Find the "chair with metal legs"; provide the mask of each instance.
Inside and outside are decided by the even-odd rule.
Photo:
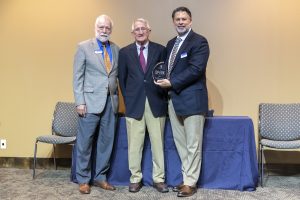
[[[56,159],[55,148],[57,144],[73,144],[76,140],[77,129],[78,119],[78,115],[76,111],[76,107],[74,103],[64,102],[58,102],[55,107],[52,123],[52,135],[46,135],[38,136],[36,139],[34,151],[33,175],[33,180],[35,177],[36,162],[37,146],[38,142],[46,143],[54,145],[53,146],[53,157],[55,169],[57,169]]]
[[[263,188],[264,174],[264,151],[267,147],[268,150],[288,150],[292,151],[300,148],[300,103],[283,104],[267,103],[263,103],[259,105],[259,123],[258,127],[259,137],[259,149],[260,175],[260,179],[261,185]]]

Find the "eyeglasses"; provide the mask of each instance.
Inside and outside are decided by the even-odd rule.
[[[111,31],[111,28],[107,26],[97,26],[97,30],[102,31],[106,29],[107,31]]]
[[[135,28],[133,31],[136,33],[141,32],[139,31],[145,32],[149,30],[149,29],[145,27],[141,27],[139,28]]]

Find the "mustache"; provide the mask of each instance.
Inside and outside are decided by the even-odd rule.
[[[101,42],[105,42],[109,40],[110,39],[110,35],[105,33],[96,33],[96,38],[98,38]]]
[[[103,37],[107,37],[105,38],[109,37],[109,35],[104,33],[100,34],[99,35],[99,36]]]

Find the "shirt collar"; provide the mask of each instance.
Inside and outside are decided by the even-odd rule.
[[[148,48],[149,42],[148,40],[147,43],[143,45],[145,48],[146,50]],[[139,50],[141,46],[141,45],[136,42],[137,49]]]
[[[97,37],[96,40],[100,49],[102,49],[102,43]],[[105,43],[107,47],[110,47],[110,42],[108,41]]]
[[[186,33],[182,36],[176,36],[179,37],[183,40],[181,41],[184,41],[189,33],[190,33],[191,29],[192,28],[190,28],[187,33]]]

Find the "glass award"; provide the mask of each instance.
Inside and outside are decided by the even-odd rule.
[[[156,64],[152,71],[152,76],[154,80],[155,81],[163,79],[166,79],[167,77],[167,66],[164,62],[160,62]]]

